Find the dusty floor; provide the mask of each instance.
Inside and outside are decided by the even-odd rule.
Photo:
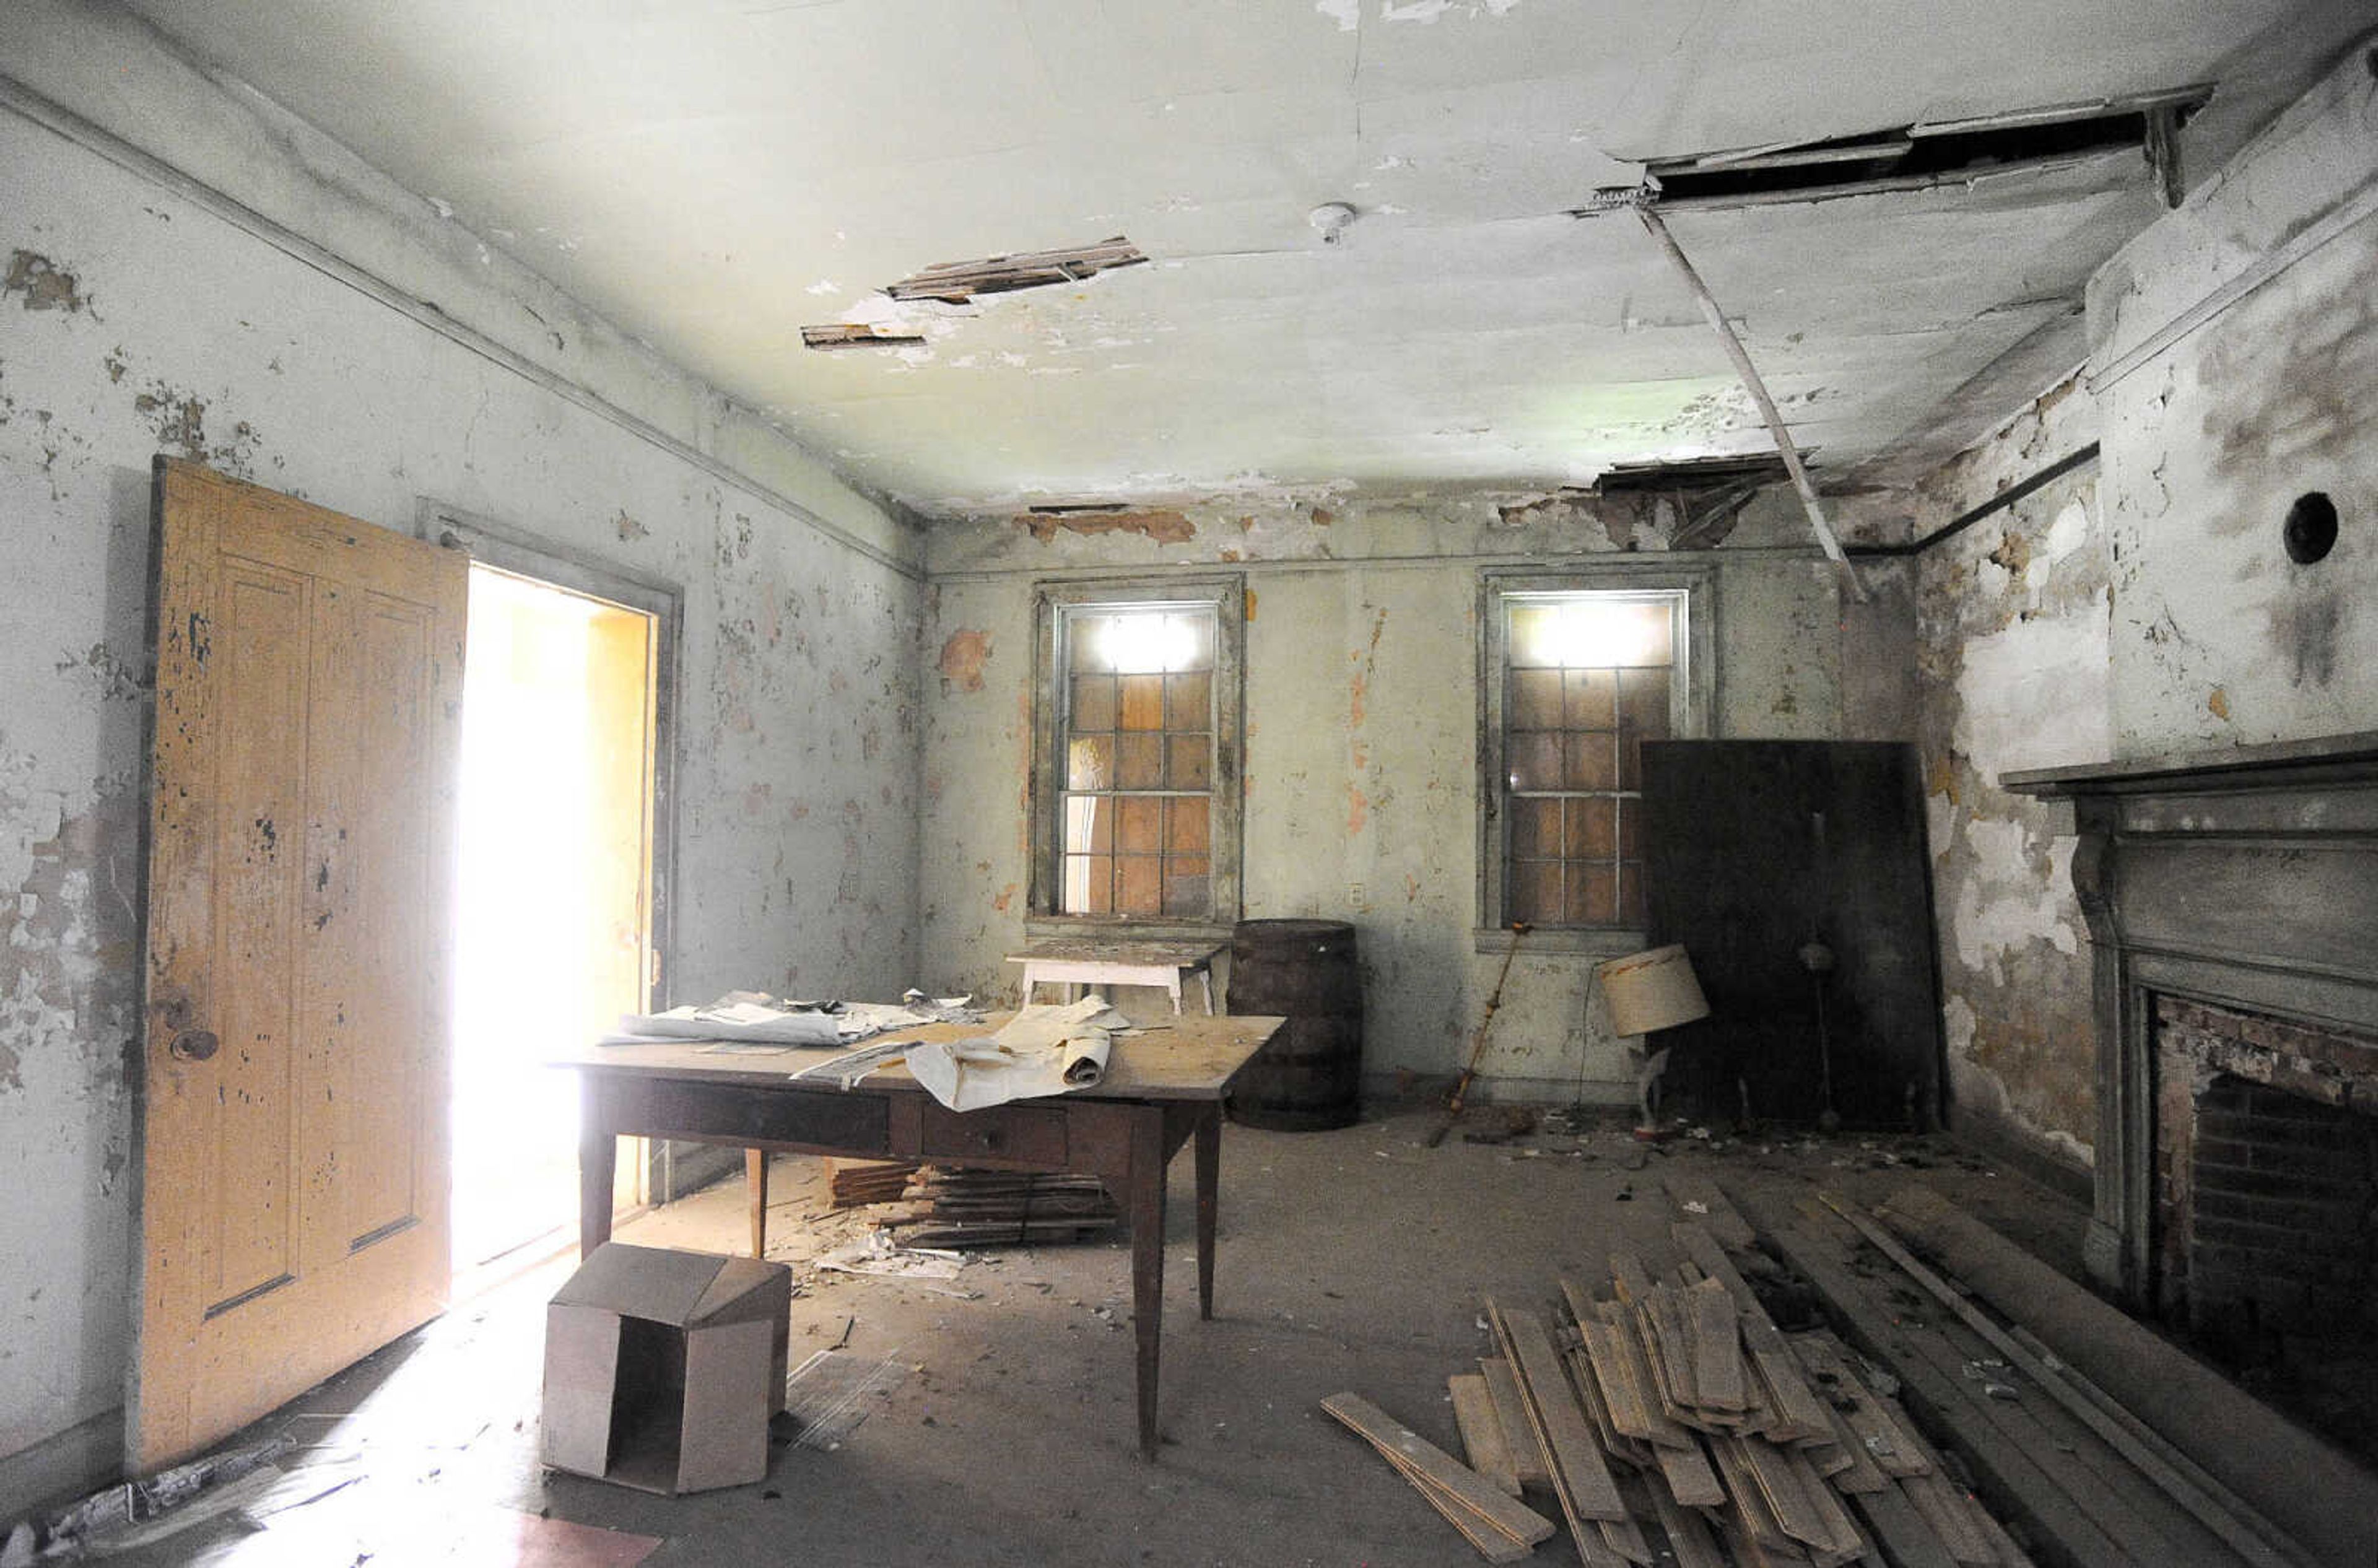
[[[1549,1305],[1564,1271],[1601,1278],[1610,1248],[1662,1249],[1675,1212],[1660,1178],[1688,1171],[1727,1181],[1819,1181],[1873,1197],[1915,1176],[2072,1266],[2084,1215],[2050,1193],[1935,1139],[1634,1143],[1617,1119],[1583,1134],[1423,1146],[1436,1113],[1417,1110],[1329,1133],[1225,1132],[1216,1320],[1196,1319],[1188,1159],[1174,1164],[1159,1463],[1142,1464],[1134,1446],[1127,1247],[1111,1243],[983,1253],[954,1283],[928,1286],[817,1273],[810,1217],[826,1213],[820,1162],[788,1155],[775,1167],[770,1253],[796,1266],[792,1360],[835,1343],[914,1368],[837,1450],[776,1446],[766,1483],[669,1501],[540,1469],[536,1457],[542,1303],[570,1265],[560,1259],[406,1338],[256,1429],[292,1431],[303,1445],[292,1461],[353,1485],[273,1516],[260,1532],[231,1514],[111,1560],[123,1565],[632,1562],[635,1542],[573,1534],[578,1555],[541,1557],[515,1545],[522,1514],[661,1538],[649,1564],[1467,1564],[1480,1560],[1386,1465],[1315,1407],[1330,1393],[1357,1390],[1431,1440],[1457,1448],[1444,1380],[1488,1351],[1480,1298]],[[628,1241],[737,1251],[747,1238],[741,1182],[731,1180],[622,1229]]]

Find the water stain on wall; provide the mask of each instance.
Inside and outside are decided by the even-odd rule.
[[[991,639],[989,631],[964,628],[951,634],[943,646],[937,666],[942,678],[943,693],[981,691],[985,688],[984,670],[991,652]]]

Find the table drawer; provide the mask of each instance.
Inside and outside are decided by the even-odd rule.
[[[959,1113],[931,1102],[921,1107],[918,1155],[921,1157],[960,1160],[974,1158],[1006,1160],[1052,1167],[1063,1166],[1068,1151],[1066,1113],[1053,1107],[1008,1105]]]
[[[881,1095],[787,1090],[766,1091],[741,1085],[646,1080],[607,1083],[608,1120],[621,1131],[731,1143],[780,1143],[804,1146],[870,1157],[890,1153],[889,1114]]]

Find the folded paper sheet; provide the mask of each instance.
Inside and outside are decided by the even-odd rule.
[[[1105,1074],[1114,1031],[1130,1026],[1128,1019],[1095,995],[1066,1006],[1025,1007],[993,1036],[951,1042],[919,1043],[908,1047],[905,1057],[911,1074],[943,1106],[962,1111],[1098,1084]]]

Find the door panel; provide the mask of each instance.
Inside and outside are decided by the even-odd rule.
[[[1668,1088],[1705,1118],[1733,1118],[1747,1099],[1754,1118],[1808,1121],[1820,1114],[1824,1056],[1829,1053],[1833,1107],[1852,1128],[1937,1127],[1943,1058],[1924,812],[1913,748],[1892,743],[1743,740],[1647,742],[1643,748],[1650,940],[1685,944],[1711,1008],[1711,1017],[1666,1033]],[[1814,939],[1832,949],[1836,966],[1820,983],[1800,963],[1800,948]]]
[[[466,561],[464,557],[174,461],[160,460],[156,713],[151,759],[141,1306],[130,1431],[131,1465],[144,1470],[196,1452],[437,1312],[447,1290],[447,928]]]

